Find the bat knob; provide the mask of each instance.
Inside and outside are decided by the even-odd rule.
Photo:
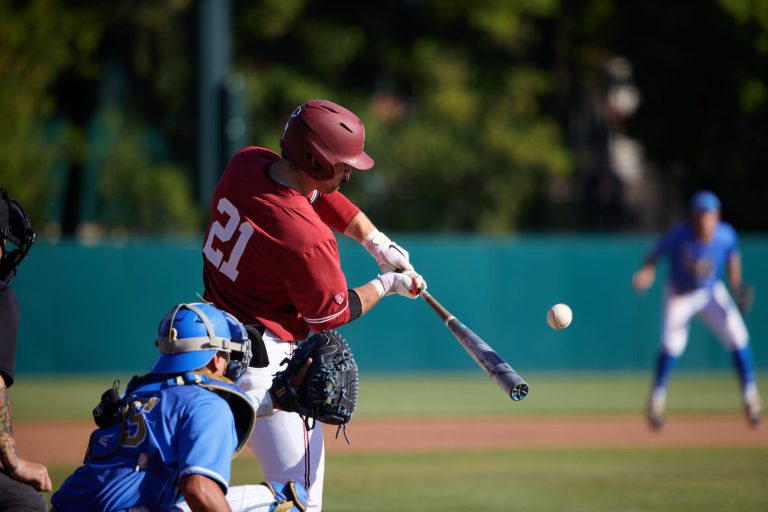
[[[529,387],[527,383],[522,383],[515,386],[511,391],[510,396],[513,401],[521,401],[527,396],[529,391]]]

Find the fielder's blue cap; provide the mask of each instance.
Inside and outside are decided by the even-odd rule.
[[[694,194],[691,200],[691,208],[695,211],[720,211],[720,201],[716,195],[712,192],[707,190],[700,190]]]

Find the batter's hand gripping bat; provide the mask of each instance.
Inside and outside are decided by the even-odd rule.
[[[514,401],[519,401],[525,398],[529,391],[529,386],[519,374],[504,360],[498,354],[495,350],[476,334],[463,324],[426,291],[422,290],[420,295],[442,320],[458,341],[486,374],[496,381],[499,387]]]

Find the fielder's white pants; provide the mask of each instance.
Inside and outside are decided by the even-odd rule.
[[[307,512],[317,512],[321,511],[324,473],[324,444],[321,423],[317,422],[312,430],[307,431],[304,422],[298,414],[275,411],[274,415],[257,419],[249,444],[260,463],[266,481],[285,482],[292,478],[305,487],[308,495]],[[284,342],[267,329],[263,336],[270,364],[265,368],[249,368],[238,384],[258,403],[262,403],[263,397],[277,372],[286,367],[279,364],[291,355],[297,346],[296,342]]]
[[[267,487],[262,485],[244,485],[244,486],[229,487],[226,497],[229,504],[233,512],[269,512],[271,506],[276,503],[275,497]],[[184,501],[172,508],[171,512],[191,512],[190,508]],[[127,512],[138,512],[131,509]],[[149,510],[141,508],[144,512]]]
[[[662,326],[661,344],[664,351],[674,357],[679,357],[685,350],[688,339],[691,319],[696,315],[713,331],[727,350],[731,352],[746,347],[749,339],[748,332],[742,317],[738,309],[722,281],[718,281],[712,290],[700,289],[685,294],[675,294],[670,286],[666,287],[664,302],[664,312]]]

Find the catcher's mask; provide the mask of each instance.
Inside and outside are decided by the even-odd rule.
[[[27,254],[35,240],[35,234],[28,216],[21,206],[14,200],[10,198],[5,190],[0,187],[0,244],[2,244],[2,256],[0,260],[0,278],[8,283],[15,273],[18,266]],[[9,251],[6,242],[10,242],[16,247]]]
[[[225,376],[233,381],[242,376],[248,366],[251,356],[251,343],[243,324],[232,315],[206,303],[177,304],[160,322],[156,344],[161,352],[154,362],[150,371],[154,373],[177,373],[196,370],[206,365],[219,350],[230,354],[230,361]]]
[[[365,130],[362,122],[354,113],[343,107],[327,100],[312,100],[296,108],[287,122],[280,144],[283,155],[295,165],[315,179],[321,181],[332,179],[334,175],[334,167],[343,162],[358,170],[367,170],[373,167],[374,161],[364,150]]]

